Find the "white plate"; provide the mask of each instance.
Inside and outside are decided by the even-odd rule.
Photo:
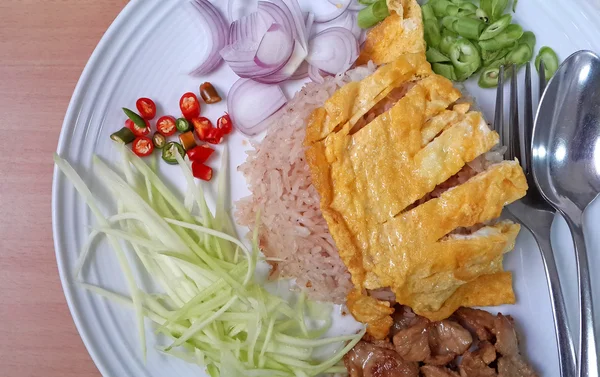
[[[57,152],[73,164],[93,190],[104,196],[102,185],[89,174],[92,154],[98,154],[109,161],[115,161],[118,155],[107,136],[122,126],[124,119],[121,106],[134,107],[135,100],[142,96],[152,97],[159,105],[159,114],[178,114],[178,98],[186,91],[196,91],[201,82],[211,81],[224,95],[236,77],[224,64],[212,75],[204,77],[192,77],[187,74],[209,46],[203,28],[186,0],[137,0],[129,3],[105,34],[89,61],[75,90],[65,118]],[[178,375],[182,377],[204,375],[200,368],[150,350],[146,364],[141,359],[132,312],[78,288],[72,278],[75,261],[93,223],[89,211],[66,179],[55,170],[53,189],[53,228],[57,261],[65,295],[76,325],[89,352],[102,374],[107,377]],[[518,301],[517,305],[494,308],[515,317],[527,356],[541,376],[557,376],[556,345],[545,277],[539,252],[528,232],[522,231],[515,250],[506,257],[506,267],[514,273],[514,283]],[[521,0],[515,19],[524,29],[534,31],[538,39],[537,47],[548,45],[554,48],[562,59],[575,50],[584,49],[600,51],[598,8],[583,1],[563,1]],[[554,225],[553,239],[571,314],[571,327],[576,330],[576,278],[570,235],[563,220],[559,219]],[[91,267],[84,272],[88,280],[126,294],[125,285],[113,255],[106,244],[100,244]],[[248,143],[237,131],[227,139],[231,157],[232,201],[248,195],[245,179],[235,169],[244,161]],[[490,120],[493,112],[494,90],[480,90],[472,79],[467,85]],[[589,231],[592,271],[600,269],[600,233]],[[183,179],[177,168],[161,165],[163,172],[175,186],[183,185]],[[205,107],[207,116],[215,120],[225,109],[225,103]],[[591,209],[588,224],[597,224],[600,220],[600,211]],[[318,0],[303,0],[302,7],[318,6]],[[300,83],[286,87],[286,92],[291,95]],[[214,1],[224,12],[227,1]],[[154,342],[154,336],[148,325],[149,342]],[[600,281],[595,276],[593,286],[600,287]]]

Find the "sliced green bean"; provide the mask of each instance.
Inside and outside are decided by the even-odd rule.
[[[531,32],[525,32],[521,38],[519,39],[517,47],[511,50],[506,57],[506,62],[513,63],[518,65],[522,65],[530,61],[533,56],[533,51],[535,44],[535,35]]]
[[[504,62],[503,58],[511,51],[508,47],[504,49],[492,51],[482,50],[481,54],[483,63],[483,66],[487,67],[491,65],[493,63],[497,61],[502,59]]]
[[[512,12],[514,13],[516,12],[516,8],[518,3],[518,0],[513,0]]]
[[[431,3],[427,3],[421,6],[423,21],[432,20],[437,20],[432,6]]]
[[[429,47],[426,52],[426,57],[428,62],[432,63],[451,62],[450,58],[442,53],[438,50],[436,48],[430,47]]]
[[[485,28],[485,24],[478,19],[465,17],[457,18],[453,23],[453,29],[450,29],[465,38],[474,40],[478,40],[481,33]]]
[[[492,88],[498,85],[499,67],[488,67],[483,69],[481,73],[478,81],[478,85],[482,88]]]
[[[558,69],[559,63],[558,57],[554,50],[547,46],[543,46],[539,51],[536,57],[535,62],[536,69],[539,73],[540,63],[543,59],[544,65],[545,76],[546,80],[550,79]]]
[[[380,22],[384,19],[390,14],[385,0],[379,0],[373,3],[359,11],[357,19],[358,26],[363,29],[367,29],[375,25]]]
[[[470,2],[463,2],[459,4],[456,5],[458,6],[460,10],[469,11],[474,13],[478,9],[476,5]]]
[[[370,5],[378,1],[379,0],[358,0],[358,3],[365,5]]]
[[[442,32],[442,38],[441,40],[438,48],[440,52],[441,52],[445,55],[449,55],[451,47],[456,40],[458,39],[458,35],[455,33],[447,29],[443,29]]]
[[[433,47],[437,48],[442,40],[440,28],[439,28],[437,19],[430,20],[424,20],[424,35],[427,46]]]
[[[455,81],[457,78],[454,69],[453,65],[445,63],[433,63],[432,65],[432,69],[435,73],[440,75],[450,80],[451,80]]]
[[[447,16],[442,19],[442,26],[451,31],[456,32],[454,29],[454,25],[458,22],[458,17],[454,16]]]
[[[496,36],[506,29],[510,24],[512,20],[512,16],[510,14],[506,14],[501,17],[496,21],[490,25],[485,28],[479,38],[479,40],[487,40],[492,38]]]
[[[449,10],[448,12],[448,7],[456,7],[458,12],[458,8],[449,1],[447,0],[430,0],[428,4],[432,4],[431,5],[436,16],[436,17],[441,18],[450,15]]]
[[[471,76],[481,65],[481,58],[479,52],[472,42],[465,39],[457,39],[450,48],[450,58],[455,69],[456,76],[458,81],[462,81]]]
[[[509,0],[480,0],[480,8],[484,10],[488,17],[490,22],[494,22],[502,16],[508,5]]]
[[[481,41],[478,42],[482,49],[490,51],[497,50],[508,47],[513,47],[517,45],[517,40],[523,35],[523,31],[522,27],[516,24],[511,24],[504,29],[501,33],[494,37],[490,39]]]
[[[481,20],[482,21],[486,23],[489,21],[489,18],[487,14],[483,9],[479,8],[478,8],[475,13],[475,16]]]

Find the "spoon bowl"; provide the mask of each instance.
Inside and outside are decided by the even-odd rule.
[[[590,51],[578,51],[565,60],[549,83],[541,100],[535,123],[532,144],[532,167],[534,179],[542,195],[565,219],[573,236],[577,262],[580,310],[580,333],[578,367],[578,377],[599,377],[598,360],[595,336],[590,275],[583,228],[583,212],[600,192],[600,57]]]

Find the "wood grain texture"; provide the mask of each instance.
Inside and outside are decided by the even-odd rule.
[[[52,154],[56,147],[62,123],[72,92],[84,66],[100,38],[125,4],[126,0],[1,0],[0,6],[0,269],[0,376],[91,377],[100,375],[89,356],[74,326],[60,285],[54,252],[51,225],[51,187],[53,166]]]

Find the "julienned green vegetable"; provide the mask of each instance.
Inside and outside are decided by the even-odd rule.
[[[189,186],[183,202],[162,182],[150,167],[122,145],[122,176],[94,156],[94,171],[118,203],[118,213],[108,218],[103,215],[93,194],[68,162],[55,155],[55,163],[73,184],[90,208],[97,222],[77,264],[75,280],[82,281],[79,273],[88,258],[93,239],[100,235],[106,236],[116,254],[131,293],[131,298],[88,283],[80,283],[80,286],[115,302],[134,308],[144,356],[146,347],[144,317],[155,323],[158,332],[170,338],[172,342],[161,351],[200,365],[212,376],[313,376],[323,373],[337,373],[347,371],[339,361],[361,338],[365,332],[332,338],[320,338],[331,323],[331,305],[308,302],[301,294],[295,306],[267,291],[252,279],[259,257],[256,231],[251,250],[234,236],[233,226],[225,209],[228,182],[225,178],[228,164],[225,151],[220,174],[217,203],[214,215],[209,210],[200,186],[196,186],[189,165],[178,155],[178,160]],[[164,290],[164,294],[148,294],[138,287],[122,244],[129,245],[147,274]],[[313,360],[313,351],[319,346],[337,344],[337,349],[324,360]],[[308,330],[305,321],[306,316],[311,321],[320,321],[323,326]],[[139,185],[135,177],[143,177],[145,184]],[[194,216],[197,208],[200,216]]]
[[[123,128],[118,131],[117,131],[110,135],[110,138],[114,141],[124,144],[128,144],[132,142],[135,138],[135,136],[132,131],[128,128],[127,127],[123,127]]]
[[[181,144],[173,141],[169,141],[171,142],[166,143],[162,151],[162,159],[169,164],[174,165],[178,163],[177,156],[178,153],[181,157],[185,156],[185,151]]]
[[[129,119],[135,123],[138,127],[142,128],[146,128],[147,126],[146,121],[139,115],[131,110],[127,108],[123,108],[124,113],[126,114]]]
[[[365,29],[369,28],[377,24],[390,15],[386,1],[387,0],[379,0],[372,3],[365,8],[359,11],[357,18],[357,22],[359,27]]]
[[[539,51],[536,57],[535,62],[536,69],[539,73],[540,63],[543,59],[544,65],[545,79],[547,80],[551,78],[557,70],[559,65],[558,57],[552,48],[544,45]]]

